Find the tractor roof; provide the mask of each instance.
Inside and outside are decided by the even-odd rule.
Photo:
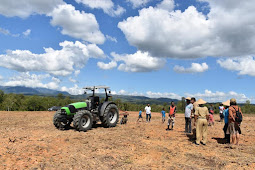
[[[111,87],[105,86],[90,86],[82,88],[85,89],[90,90],[97,89],[109,89]]]

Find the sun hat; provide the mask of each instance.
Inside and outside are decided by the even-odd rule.
[[[206,104],[207,102],[202,99],[200,99],[197,101],[195,102],[199,105],[200,104]]]
[[[186,100],[191,100],[191,97],[186,97]]]
[[[228,100],[226,101],[221,103],[226,106],[230,106],[230,100]]]
[[[231,98],[230,101],[230,103],[236,103],[236,99],[235,98]]]

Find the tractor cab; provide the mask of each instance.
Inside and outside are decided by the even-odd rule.
[[[88,86],[90,87],[86,87],[82,88],[85,89],[84,95],[85,93],[86,95],[88,91],[92,91],[92,94],[87,98],[88,100],[90,110],[94,110],[98,108],[100,104],[100,97],[96,95],[96,92],[100,90],[101,89],[103,89],[105,93],[105,101],[106,103],[109,99],[109,97],[113,97],[109,94],[111,94],[111,92],[109,88],[110,87],[104,86]]]

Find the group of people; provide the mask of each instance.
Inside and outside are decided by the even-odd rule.
[[[212,104],[208,109],[205,105],[207,102],[202,99],[197,100],[193,97],[186,97],[185,118],[185,133],[193,133],[194,138],[196,138],[195,144],[198,145],[203,144],[201,145],[206,145],[207,141],[207,137],[208,125],[214,125],[214,120],[213,116],[214,112],[214,108]],[[236,104],[236,99],[233,98],[222,103],[219,107],[220,121],[224,121],[224,125],[223,130],[226,143],[229,143],[238,145],[241,132],[240,126],[241,124],[243,115],[240,107]],[[166,130],[173,130],[175,121],[176,109],[175,103],[172,101],[169,109],[167,128]],[[146,116],[146,122],[151,122],[151,108],[149,103],[144,109]],[[161,112],[162,116],[162,123],[165,123],[166,112],[164,107]],[[140,109],[139,113],[138,122],[141,118],[143,122],[142,113],[142,109]]]
[[[207,102],[201,99],[200,98],[197,102],[195,98],[186,97],[186,101],[187,105],[186,104],[185,113],[185,132],[187,133],[191,133],[191,130],[194,129],[195,134],[196,138],[195,144],[198,145],[202,144],[206,146],[207,138],[207,132],[208,124],[214,124],[214,121],[213,116],[214,110],[212,106],[208,109],[205,105]],[[225,125],[224,125],[223,129],[225,136],[226,143],[230,143],[230,135],[232,139],[230,144],[234,144],[238,145],[239,143],[239,139],[241,132],[240,126],[242,121],[243,115],[240,107],[236,104],[236,99],[233,98],[229,100],[224,102],[219,106],[220,120],[221,122],[224,118]],[[224,107],[223,105],[225,105],[225,109]],[[193,124],[193,128],[192,127]]]
[[[172,101],[170,106],[169,109],[168,126],[169,127],[165,130],[173,130],[175,120],[176,108],[175,103]],[[151,108],[149,103],[144,109],[144,110],[146,114],[146,122],[150,122],[151,120]],[[161,115],[162,113],[162,123],[166,122],[165,121],[166,113],[165,108],[162,108]],[[142,111],[142,109],[140,109],[139,114],[137,121],[138,122],[141,118],[143,122]],[[171,125],[171,129],[170,127]]]

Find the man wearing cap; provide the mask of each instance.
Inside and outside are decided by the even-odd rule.
[[[195,120],[194,127],[196,124],[196,140],[195,144],[198,145],[199,145],[201,141],[201,144],[206,145],[207,139],[207,130],[208,124],[207,120],[209,119],[209,115],[208,108],[205,106],[203,105],[207,102],[201,99],[200,98],[197,102],[197,103],[199,107],[196,108],[195,115]],[[202,136],[202,140],[201,138]]]
[[[194,104],[190,103],[191,98],[189,97],[187,97],[186,100],[187,106],[186,104],[185,111],[185,132],[187,133],[191,133],[191,113],[193,109],[193,105]]]

